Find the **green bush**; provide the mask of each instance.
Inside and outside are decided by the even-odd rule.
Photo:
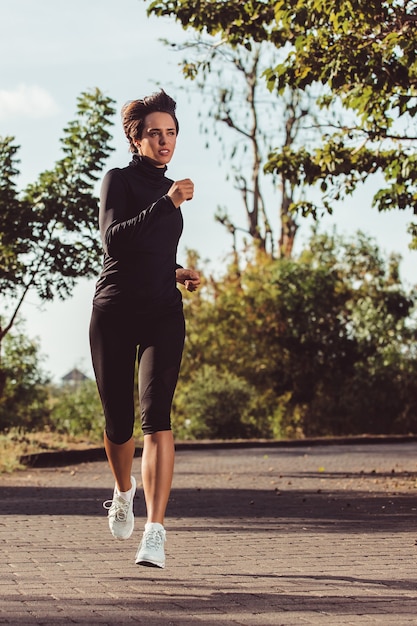
[[[255,405],[256,392],[245,380],[234,375],[229,372],[224,373],[219,371],[214,366],[205,366],[197,371],[191,383],[179,387],[174,406],[173,422],[176,435],[183,438],[200,439],[204,438],[215,439],[228,439],[245,438],[259,435],[252,412]]]
[[[221,278],[207,280],[202,289],[186,298],[187,335],[175,415],[176,425],[194,436],[229,436],[291,437],[341,435],[364,433],[383,434],[417,432],[417,414],[414,407],[417,396],[417,321],[415,311],[417,291],[401,282],[398,256],[385,258],[371,238],[359,232],[349,239],[315,232],[297,259],[274,259],[259,253],[242,264],[241,272],[231,265]],[[225,435],[212,425],[212,414],[226,420]],[[243,390],[249,393],[239,406]],[[239,417],[234,417],[234,405],[238,405]],[[230,381],[239,380],[236,390]],[[200,372],[200,383],[196,382],[196,372]],[[203,370],[207,365],[215,370]]]
[[[40,366],[39,346],[38,342],[25,336],[21,322],[16,325],[16,330],[7,334],[3,340],[1,346],[2,354],[0,372],[0,432],[5,432],[12,428],[23,428],[27,430],[39,429],[48,423],[49,415],[47,384],[47,378]]]
[[[51,427],[58,432],[76,436],[85,435],[94,440],[101,441],[103,436],[104,424],[104,420],[102,408],[95,381],[88,380],[74,386],[70,385],[65,386],[56,390],[53,398],[50,419]]]

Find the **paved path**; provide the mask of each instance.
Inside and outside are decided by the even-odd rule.
[[[114,625],[131,624],[151,626],[223,625],[274,626],[402,625],[417,624],[417,442],[385,445],[337,445],[299,448],[273,447],[226,450],[182,450],[177,453],[176,471],[167,519],[167,566],[165,571],[135,566],[134,555],[142,530],[144,506],[140,489],[135,504],[137,523],[134,536],[124,543],[111,539],[102,502],[111,496],[113,484],[106,463],[98,462],[58,468],[32,469],[0,477],[0,624],[27,625],[93,624]],[[140,459],[135,459],[135,475],[140,478]]]

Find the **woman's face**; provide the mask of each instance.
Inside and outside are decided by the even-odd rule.
[[[142,136],[137,142],[139,154],[147,158],[157,167],[164,167],[171,159],[175,150],[177,133],[174,120],[169,113],[161,112],[154,112],[146,116],[144,122],[144,128]]]

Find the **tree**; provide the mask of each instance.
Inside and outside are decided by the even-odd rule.
[[[38,179],[19,194],[14,179],[18,173],[16,153],[18,148],[10,136],[0,140],[0,287],[3,311],[0,318],[0,343],[12,328],[22,304],[29,290],[35,291],[42,300],[49,300],[57,296],[63,299],[71,294],[77,278],[92,276],[97,272],[101,255],[101,249],[97,231],[97,201],[94,189],[98,176],[111,150],[109,146],[110,135],[108,131],[114,111],[111,99],[97,90],[79,95],[77,106],[77,118],[66,126],[61,143],[64,155],[55,165],[53,169],[41,173]]]
[[[417,300],[417,291],[405,289],[400,280],[397,258],[384,259],[374,241],[360,232],[348,239],[315,232],[298,258],[273,260],[260,252],[256,259],[249,259],[240,278],[229,268],[221,278],[207,280],[202,290],[185,300],[188,329],[178,396],[174,414],[181,425],[188,421],[193,433],[213,431],[213,417],[198,429],[191,411],[214,416],[213,396],[224,407],[225,397],[222,382],[230,378],[249,393],[246,410],[239,405],[241,424],[236,433],[250,432],[260,436],[342,435],[364,433],[416,432],[417,422],[412,407],[417,395],[415,374],[417,369],[415,304]],[[231,421],[236,425],[236,410],[230,410]],[[196,393],[190,389],[197,389],[201,399],[194,405]],[[192,410],[187,402],[188,392],[193,399]],[[230,393],[229,400],[235,409],[237,405]]]
[[[18,323],[15,328],[4,338],[2,368],[4,376],[4,384],[3,393],[0,399],[0,431],[15,427],[29,429],[47,424],[49,414],[46,385],[48,380],[40,365],[39,349],[38,342],[28,339],[19,323]]]
[[[215,121],[214,133],[226,150],[225,128],[232,130],[235,136],[231,143],[231,148],[224,156],[227,166],[228,176],[232,171],[235,185],[241,195],[246,216],[247,228],[240,227],[233,222],[226,208],[219,207],[215,218],[226,227],[233,236],[236,259],[238,254],[236,237],[238,231],[245,232],[261,249],[275,252],[271,226],[262,189],[261,170],[263,152],[269,149],[272,136],[267,138],[260,122],[260,112],[263,107],[260,92],[263,82],[260,78],[262,59],[262,49],[259,45],[250,52],[243,47],[231,48],[221,42],[200,40],[180,47],[195,50],[199,56],[192,62],[183,61],[183,71],[186,77],[194,79],[200,76],[198,85],[203,94],[208,96],[207,117]],[[212,132],[202,114],[206,134]],[[269,95],[268,108],[273,109],[273,101]],[[216,126],[219,122],[222,127],[216,133]]]
[[[242,235],[273,256],[290,257],[298,227],[295,215],[289,208],[302,191],[288,181],[284,173],[279,174],[279,184],[270,176],[265,177],[263,167],[269,152],[278,145],[290,147],[296,145],[301,124],[306,116],[310,116],[310,125],[313,125],[309,97],[300,91],[289,91],[281,97],[268,91],[263,75],[270,61],[273,48],[269,43],[255,44],[249,49],[240,45],[234,47],[215,37],[199,37],[181,44],[170,44],[170,47],[183,52],[182,70],[187,79],[192,79],[203,96],[202,104],[199,115],[205,136],[213,135],[223,149],[222,157],[228,177],[232,179],[241,196],[246,219],[246,227],[240,225],[237,217],[231,217],[227,207],[219,206],[215,218],[232,234],[234,255],[238,259],[238,234]],[[274,231],[274,222],[278,222],[278,236]],[[276,195],[279,186],[281,200]],[[303,146],[306,139],[304,131]],[[270,193],[266,192],[269,185]]]
[[[254,42],[271,42],[277,50],[277,60],[266,73],[269,88],[282,93],[289,87],[304,90],[312,86],[320,86],[319,102],[328,128],[319,148],[284,149],[272,152],[266,168],[268,172],[284,173],[293,185],[318,185],[322,195],[320,202],[295,202],[291,209],[317,216],[320,207],[332,212],[334,201],[352,193],[360,183],[376,172],[382,174],[386,185],[375,194],[373,201],[378,210],[401,209],[417,213],[417,158],[413,144],[417,137],[411,123],[417,112],[417,64],[415,40],[415,27],[417,20],[417,2],[413,0],[374,0],[364,3],[359,0],[296,0],[292,2],[265,0],[249,0],[237,3],[230,0],[192,2],[188,0],[156,0],[150,3],[148,11],[156,15],[172,15],[186,28],[213,35],[233,46],[240,45],[251,47]],[[341,124],[334,121],[330,114],[335,108],[344,113],[345,121]],[[412,245],[417,246],[417,223],[410,223]]]

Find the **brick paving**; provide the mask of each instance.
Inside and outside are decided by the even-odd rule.
[[[0,624],[24,625],[97,624],[108,625],[185,626],[190,625],[219,626],[225,624],[254,626],[353,625],[396,626],[417,624],[417,443],[366,444],[293,447],[263,447],[224,449],[180,449],[177,454],[174,482],[167,517],[167,569],[140,568],[134,564],[135,549],[142,533],[144,506],[140,489],[135,500],[136,528],[132,538],[122,543],[111,538],[102,501],[112,496],[112,479],[106,463],[100,461],[67,466],[32,469],[0,477],[1,514],[0,519]],[[140,459],[135,458],[135,474],[140,480]]]

